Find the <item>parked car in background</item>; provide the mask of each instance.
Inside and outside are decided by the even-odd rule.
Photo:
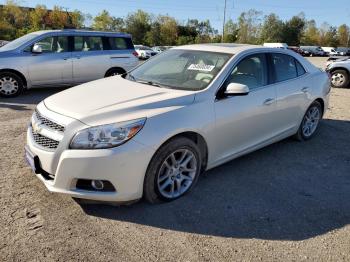
[[[263,46],[266,47],[275,48],[288,49],[288,45],[285,43],[264,43]]]
[[[99,32],[75,30],[52,30],[50,31],[41,31],[28,34],[11,42],[0,48],[0,95],[4,97],[13,97],[19,95],[24,88],[28,88],[48,86],[71,86],[97,79],[127,72],[138,64],[137,56],[130,35],[119,33]]]
[[[301,49],[304,51],[306,51],[310,53],[310,56],[319,56],[324,57],[322,56],[327,56],[327,53],[324,51],[323,51],[321,47],[317,46],[300,46],[300,50]]]
[[[152,50],[158,53],[160,53],[168,49],[164,46],[154,46],[156,47],[152,47]]]
[[[135,45],[135,50],[137,53],[139,58],[142,59],[147,59],[153,56],[158,54],[158,52],[147,46],[141,45]]]
[[[244,45],[220,44],[178,46],[147,61],[126,74],[84,84],[51,96],[39,104],[31,119],[27,134],[26,159],[38,177],[50,191],[67,194],[74,197],[117,202],[130,202],[143,197],[151,203],[174,200],[189,192],[196,183],[201,173],[233,159],[293,135],[302,141],[311,139],[317,132],[321,119],[328,106],[330,83],[327,73],[318,69],[302,57],[288,50]]]
[[[326,55],[333,56],[339,56],[341,55],[339,51],[335,50],[337,49],[333,47],[322,47],[322,50],[326,52],[328,54]]]
[[[350,56],[350,48],[346,47],[339,47],[336,49],[340,54],[342,56]]]
[[[294,46],[290,46],[287,48],[303,56],[310,56],[310,53],[307,51],[303,50],[298,47]]]
[[[334,87],[345,88],[349,87],[350,81],[350,59],[348,56],[347,58],[343,58],[335,60],[336,61],[331,61],[327,64],[326,71],[330,73],[331,77],[331,82]]]
[[[8,42],[9,44],[9,41],[1,40],[0,41],[0,47],[1,47],[7,44]]]

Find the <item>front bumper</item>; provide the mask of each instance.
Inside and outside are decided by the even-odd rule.
[[[154,153],[153,149],[135,141],[131,140],[121,146],[110,149],[92,150],[71,150],[67,149],[59,153],[46,151],[36,146],[29,126],[27,134],[27,148],[32,154],[38,158],[42,172],[36,175],[44,184],[48,190],[52,192],[68,194],[72,197],[103,201],[122,202],[128,202],[142,198],[144,177],[149,163]],[[76,188],[77,179],[102,180],[108,180],[115,188],[116,192],[106,192],[83,190]],[[54,162],[55,157],[59,160],[56,167],[50,171],[45,169],[48,163]],[[48,178],[47,173],[50,173],[50,179]]]

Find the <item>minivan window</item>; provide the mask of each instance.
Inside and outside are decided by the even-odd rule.
[[[265,54],[255,54],[257,55],[252,55],[245,58],[241,61],[238,64],[234,69],[229,77],[227,83],[236,83],[243,84],[249,87],[249,89],[255,89],[263,86],[267,84],[267,73],[266,58]]]
[[[272,61],[275,73],[275,81],[278,82],[284,81],[295,78],[298,76],[296,66],[295,59],[291,56],[284,54],[279,54],[276,53],[272,54]]]
[[[118,50],[133,49],[131,40],[130,38],[116,37],[109,37],[108,39],[111,51],[112,50]]]
[[[40,45],[43,53],[55,53],[68,52],[68,37],[66,36],[61,36],[57,37],[51,36],[40,40],[34,44],[39,45]],[[31,46],[26,48],[25,51],[29,51],[30,52],[33,46],[34,45]]]
[[[99,51],[103,50],[103,44],[102,37],[88,36],[75,36],[74,39],[74,51],[83,51],[81,52],[90,51]]]

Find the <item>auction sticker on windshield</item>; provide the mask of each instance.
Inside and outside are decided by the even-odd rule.
[[[188,70],[192,70],[203,71],[209,72],[213,70],[216,67],[213,65],[197,64],[191,64],[188,68]]]

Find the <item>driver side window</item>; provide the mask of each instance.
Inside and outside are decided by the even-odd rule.
[[[227,84],[234,83],[244,84],[244,85],[248,86],[250,90],[253,90],[260,87],[267,85],[267,67],[266,58],[265,54],[254,54],[256,55],[251,55],[241,60],[238,64],[233,70],[228,79]]]

